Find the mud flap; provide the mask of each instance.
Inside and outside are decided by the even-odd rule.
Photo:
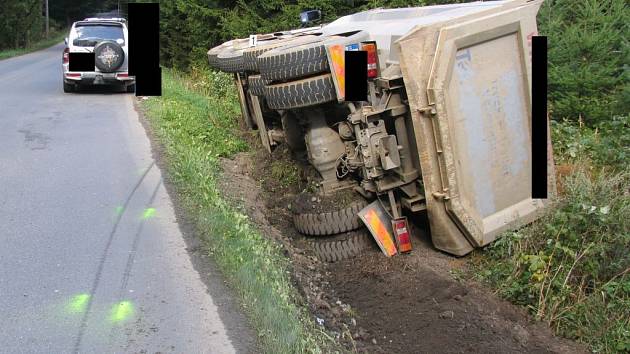
[[[376,200],[361,210],[358,214],[359,218],[364,222],[370,233],[374,238],[382,252],[388,257],[394,256],[398,253],[396,245],[394,241],[392,225],[391,219],[378,200]]]

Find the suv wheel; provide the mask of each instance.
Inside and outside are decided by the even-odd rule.
[[[64,93],[74,92],[75,90],[75,86],[72,84],[68,84],[70,83],[63,82],[63,89]]]

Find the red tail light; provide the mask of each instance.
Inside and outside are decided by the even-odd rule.
[[[404,253],[409,252],[412,250],[411,240],[407,224],[407,219],[404,217],[392,220],[392,223],[395,237],[400,253]]]
[[[367,74],[368,78],[374,78],[378,77],[378,59],[376,43],[374,42],[363,42],[362,45],[361,50],[365,50],[367,53]]]
[[[121,77],[125,78],[129,77],[129,74],[127,73],[119,73],[118,72],[117,77]]]
[[[63,64],[68,64],[69,62],[69,48],[65,48],[63,52]]]

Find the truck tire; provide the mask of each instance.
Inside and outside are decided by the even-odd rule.
[[[366,228],[361,229],[324,238],[320,238],[309,242],[317,258],[321,261],[330,263],[348,259],[361,254],[368,249],[373,248],[374,242]]]
[[[366,32],[360,31],[347,36],[339,35],[335,35],[318,40],[312,43],[307,43],[295,46],[290,44],[273,49],[259,56],[257,60],[258,68],[263,78],[274,81],[287,81],[291,79],[300,78],[320,73],[326,73],[330,72],[326,50],[326,46],[336,44],[344,44],[357,43],[368,38]]]
[[[228,41],[207,51],[209,65],[216,69],[229,72],[239,72],[247,70],[242,53],[249,49],[249,38],[242,38]],[[276,34],[259,34],[258,39],[263,43],[270,42],[279,36]]]
[[[208,57],[208,61],[210,66],[215,69],[220,69],[217,58],[218,54],[229,47],[230,47],[238,40],[232,40],[223,43],[210,49],[207,53]]]
[[[330,71],[325,48],[323,42],[318,42],[291,47],[282,47],[271,50],[259,56],[257,61],[258,67],[262,77],[269,80],[278,81],[283,81]]]
[[[258,67],[256,62],[256,58],[263,53],[267,51],[282,45],[284,41],[281,39],[277,39],[271,40],[260,43],[255,47],[249,48],[243,51],[243,55],[244,65],[247,70],[254,72],[258,72]]]
[[[363,200],[353,203],[343,209],[331,212],[321,213],[300,213],[293,216],[294,227],[301,233],[307,235],[318,236],[338,234],[344,232],[356,230],[362,226],[362,222],[358,216],[357,213],[367,205],[366,201]]]
[[[228,47],[219,53],[216,58],[218,67],[222,71],[232,73],[242,72],[245,71],[244,63],[243,58],[243,50],[232,47]]]
[[[244,56],[245,68],[253,72],[259,72],[259,69],[257,60],[258,56],[276,48],[283,47],[289,45],[297,45],[312,42],[317,40],[318,36],[310,35],[298,35],[300,36],[280,38],[273,40],[261,42],[255,47],[244,50],[243,55]]]
[[[259,96],[263,96],[264,94],[265,85],[266,85],[270,82],[261,78],[260,75],[250,75],[249,77],[248,75],[248,80],[249,92],[250,92],[254,95]]]
[[[316,105],[335,100],[336,94],[331,74],[326,74],[294,81],[265,86],[264,91],[264,95],[270,108],[279,110],[284,109],[291,109]]]

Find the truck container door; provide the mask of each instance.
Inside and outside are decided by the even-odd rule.
[[[451,253],[462,255],[477,247],[488,244],[504,231],[519,227],[535,219],[546,205],[548,200],[531,199],[531,37],[536,34],[536,15],[542,1],[508,1],[503,6],[470,16],[444,20],[438,23],[417,27],[398,41],[401,67],[412,113],[412,119],[420,160],[433,242],[436,247]],[[549,177],[549,190],[553,193],[553,164],[550,159]]]

